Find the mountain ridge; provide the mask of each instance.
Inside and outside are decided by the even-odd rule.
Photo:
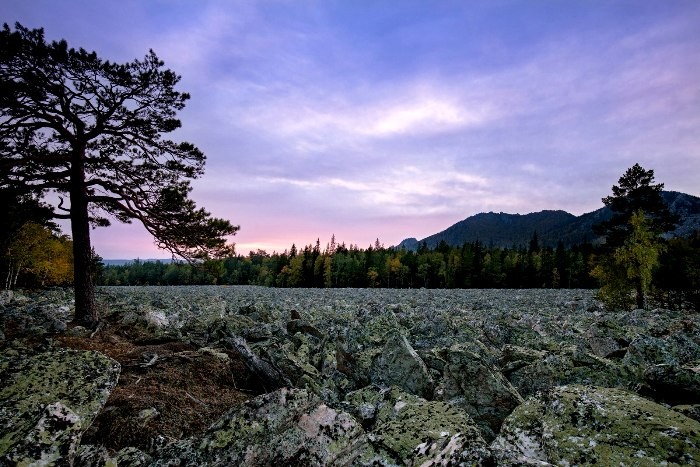
[[[592,226],[611,217],[613,213],[608,207],[604,206],[597,210],[577,216],[562,210],[546,210],[525,214],[514,214],[489,212],[476,214],[454,224],[442,231],[419,240],[415,238],[406,238],[396,247],[416,251],[424,241],[429,248],[435,248],[443,239],[449,246],[460,246],[465,243],[471,243],[478,241],[489,246],[505,248],[526,246],[536,231],[540,245],[555,247],[560,240],[567,247],[586,242],[596,242],[599,238],[593,231]],[[700,229],[700,197],[673,191],[663,191],[662,195],[672,213],[679,215],[681,219],[677,228],[667,236],[689,236],[694,231]]]

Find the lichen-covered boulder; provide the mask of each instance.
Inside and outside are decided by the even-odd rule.
[[[677,353],[674,348],[673,343],[665,339],[657,337],[643,335],[638,337],[631,342],[623,359],[623,362],[628,365],[643,368],[649,365],[663,364],[676,366],[680,364]]]
[[[387,394],[386,400],[380,406],[377,412],[377,419],[370,436],[377,451],[389,453],[404,465],[457,465],[461,463],[479,465],[489,458],[488,447],[475,423],[464,410],[441,401],[429,401],[393,388]]]
[[[391,388],[381,387],[375,385],[371,385],[349,393],[345,396],[345,400],[341,403],[343,408],[360,420],[365,428],[370,429],[374,426],[379,410],[383,405]]]
[[[576,347],[565,347],[551,352],[545,352],[537,358],[533,358],[529,364],[505,367],[503,373],[523,397],[528,397],[534,395],[539,391],[545,391],[557,386],[571,384],[580,384],[604,387],[628,387],[639,382],[640,372],[634,368],[616,361],[600,357]],[[525,358],[521,363],[526,363]]]
[[[500,433],[491,446],[494,457],[499,465],[590,465],[695,465],[700,462],[700,423],[681,414],[625,390],[575,385],[558,387],[529,399],[515,410],[504,422]]]
[[[72,464],[82,435],[105,404],[119,377],[120,367],[117,362],[97,352],[56,349],[28,356],[14,349],[5,349],[0,356],[0,464],[30,464],[34,462],[46,464]]]
[[[104,446],[86,445],[80,445],[74,464],[74,465],[84,467],[116,467],[120,466],[139,467],[143,467],[150,466],[153,461],[151,456],[136,448],[132,447],[127,447],[120,450],[115,453],[110,453]]]
[[[519,393],[495,366],[479,354],[462,345],[455,345],[443,352],[443,357],[446,362],[442,381],[436,392],[436,398],[446,401],[464,408],[480,427],[486,439],[492,439],[499,429],[502,422],[523,400]]]
[[[345,403],[349,411],[362,420],[374,448],[375,455],[371,459],[363,458],[361,464],[370,465],[426,465],[483,465],[490,457],[488,447],[475,423],[464,410],[441,401],[429,401],[404,391],[397,387],[383,388],[376,386],[369,386],[363,389],[347,394]]]
[[[404,336],[399,331],[393,331],[388,337],[382,352],[375,362],[371,377],[373,383],[399,387],[410,393],[426,398],[431,398],[434,384],[431,374],[423,361]]]
[[[625,349],[628,344],[628,338],[622,328],[611,319],[601,320],[591,325],[584,335],[584,339],[594,355],[601,357],[607,358],[619,355],[620,353],[624,354]]]
[[[691,338],[684,334],[674,334],[664,338],[642,335],[632,341],[623,360],[626,365],[637,373],[639,381],[647,386],[652,391],[655,400],[678,404],[700,400],[700,347]]]
[[[344,336],[348,342],[349,346],[356,349],[374,347],[383,345],[386,339],[387,332],[394,330],[399,330],[403,329],[395,314],[390,310],[372,305],[366,308],[362,307],[356,312],[357,323],[349,323],[349,328],[344,332]]]
[[[676,403],[682,403],[700,401],[700,366],[691,367],[687,366],[683,366],[665,365],[661,364],[648,367],[644,372],[644,380],[654,391],[655,400],[659,400]]]
[[[506,376],[510,373],[537,362],[543,359],[547,354],[547,352],[513,345],[505,345],[501,352],[501,357],[498,362],[500,369]]]
[[[351,465],[355,459],[372,451],[361,425],[350,414],[328,407],[315,395],[307,390],[282,388],[274,392],[254,398],[239,408],[234,409],[223,416],[202,435],[167,445],[157,455],[155,465],[244,465],[248,466],[293,465],[324,466],[329,465]]]
[[[267,345],[260,348],[259,353],[263,356],[268,358],[285,376],[295,387],[305,387],[305,380],[316,381],[320,380],[320,372],[312,363],[312,359],[318,352],[320,348],[309,341],[309,339],[302,335],[298,335],[294,340],[289,339],[277,345]]]

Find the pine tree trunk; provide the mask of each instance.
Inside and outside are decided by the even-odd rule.
[[[85,182],[84,157],[84,147],[74,151],[71,167],[71,189],[70,193],[71,207],[71,226],[73,246],[74,268],[75,314],[74,321],[78,324],[91,327],[96,326],[99,320],[95,300],[95,288],[90,268],[91,247],[87,192]]]

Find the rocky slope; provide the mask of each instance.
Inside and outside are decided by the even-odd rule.
[[[624,465],[692,465],[700,463],[700,315],[664,310],[637,310],[627,313],[604,310],[589,291],[529,290],[315,290],[244,287],[128,287],[100,289],[100,301],[108,328],[128,325],[149,333],[151,342],[176,342],[200,353],[242,360],[263,394],[231,408],[204,430],[180,437],[157,436],[135,448],[106,449],[95,436],[83,443],[84,434],[113,386],[118,368],[111,360],[89,352],[60,350],[65,334],[91,336],[91,332],[67,326],[71,311],[69,295],[58,291],[31,296],[5,294],[0,301],[0,377],[4,383],[0,398],[0,424],[6,434],[0,441],[0,463],[44,458],[85,465],[278,465],[580,465],[590,463]],[[150,354],[140,364],[145,376],[164,360]],[[40,452],[26,449],[39,430],[48,446]],[[29,397],[39,384],[50,389],[41,398]],[[47,368],[40,383],[35,383],[33,368]],[[47,362],[77,362],[68,370]],[[158,411],[141,414],[144,420],[161,416]],[[85,400],[73,400],[74,393],[86,394]],[[70,423],[52,421],[55,413]],[[70,388],[59,381],[76,381]]]

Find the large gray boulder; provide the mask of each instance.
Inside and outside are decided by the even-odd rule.
[[[442,381],[436,392],[436,398],[462,407],[479,425],[486,439],[492,439],[499,430],[502,422],[523,400],[518,392],[496,367],[485,356],[485,350],[477,354],[472,351],[473,346],[455,345],[443,352],[443,357],[446,362]]]
[[[397,465],[420,466],[455,465],[482,465],[490,459],[488,447],[476,424],[466,412],[460,408],[441,401],[429,401],[404,391],[397,387],[387,388],[370,386],[348,394],[345,403],[351,412],[364,423],[375,452],[372,458],[363,458],[360,463],[367,465]]]
[[[254,398],[239,408],[234,409],[223,416],[202,435],[170,444],[157,453],[155,465],[171,466],[182,465],[244,465],[248,466],[293,465],[323,466],[332,465],[351,465],[355,460],[371,451],[367,438],[360,424],[350,414],[328,407],[315,395],[307,390],[282,388],[276,391]]]
[[[432,398],[433,384],[433,379],[426,365],[404,336],[398,331],[393,331],[389,335],[381,353],[375,362],[371,377],[373,383],[399,387],[410,393],[426,398]]]
[[[0,455],[0,465],[24,464],[29,465],[72,465],[82,436],[91,424],[106,402],[119,377],[120,367],[117,362],[97,352],[55,349],[32,355],[28,355],[17,349],[5,349],[0,355]]]
[[[500,434],[490,446],[498,465],[661,465],[697,465],[700,461],[700,423],[681,414],[625,390],[575,385],[558,387],[529,399],[515,410],[504,422]]]
[[[630,344],[623,359],[624,363],[631,366],[643,368],[647,366],[660,364],[676,366],[680,364],[677,350],[671,341],[658,337],[642,335],[634,339]]]
[[[623,328],[616,323],[613,319],[604,319],[592,324],[589,329],[585,332],[584,337],[586,343],[594,355],[605,358],[611,358],[624,353],[625,349],[628,344],[629,337]]]
[[[504,374],[523,397],[529,397],[540,391],[545,391],[557,386],[571,384],[582,384],[603,387],[629,387],[637,383],[640,378],[639,371],[632,367],[621,362],[600,357],[583,349],[572,346],[566,346],[550,352],[538,352],[521,350],[517,352],[504,352],[504,357],[501,362]]]
[[[623,360],[628,366],[636,371],[639,381],[647,386],[657,400],[675,404],[700,401],[700,346],[685,334],[674,334],[663,338],[643,335],[633,340],[629,346]]]

